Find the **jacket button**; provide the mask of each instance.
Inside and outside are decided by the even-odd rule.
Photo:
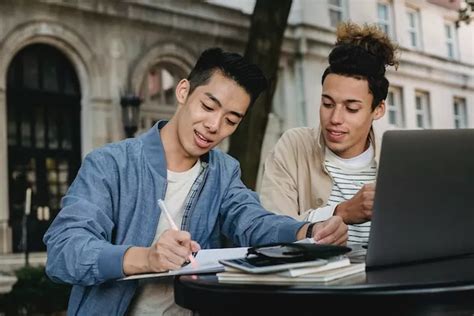
[[[316,201],[316,203],[318,207],[322,205],[323,204],[323,200],[320,198],[319,197]]]

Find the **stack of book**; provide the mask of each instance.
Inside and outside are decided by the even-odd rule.
[[[252,272],[248,269],[240,269],[235,265],[225,265],[225,271],[216,274],[220,283],[240,283],[247,284],[251,283],[270,284],[316,283],[328,282],[366,271],[365,270],[365,263],[351,263],[350,259],[345,255],[341,255],[325,259],[325,263],[321,263],[321,260],[314,260],[314,267],[309,264],[303,267],[293,267],[289,266],[283,270],[277,268],[274,272],[259,273]]]

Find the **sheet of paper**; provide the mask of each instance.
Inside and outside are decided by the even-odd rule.
[[[126,280],[160,277],[172,276],[186,274],[194,274],[205,273],[220,272],[224,271],[224,266],[218,262],[220,260],[246,257],[248,247],[238,247],[236,248],[205,249],[199,251],[196,256],[196,267],[189,264],[179,269],[166,272],[156,273],[152,273],[135,275],[119,279],[119,281]]]
[[[315,243],[317,242],[313,239],[315,238],[304,238],[306,239],[302,239],[294,242],[295,243]]]

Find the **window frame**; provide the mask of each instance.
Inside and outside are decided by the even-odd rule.
[[[445,43],[446,55],[448,59],[450,59],[454,60],[458,59],[458,42],[457,29],[454,24],[454,23],[449,21],[445,21],[444,25],[445,37]],[[452,55],[450,55],[449,48],[450,44],[452,47]],[[448,33],[447,30],[449,29],[451,33],[451,37],[448,37]]]
[[[421,20],[420,12],[417,8],[407,7],[406,10],[407,24],[406,22],[407,27],[408,39],[408,46],[411,48],[421,50],[423,47],[422,43]],[[411,26],[410,23],[411,21],[410,16],[411,14],[414,18],[414,24],[416,25]],[[416,44],[413,44],[412,39],[412,35],[414,35],[416,40]]]
[[[381,30],[385,32],[390,38],[395,39],[395,28],[394,23],[393,8],[393,4],[390,0],[390,2],[377,2],[377,24]],[[385,7],[387,11],[387,15],[386,19],[382,19],[379,13],[380,13],[379,6],[383,6]]]
[[[461,128],[468,128],[469,124],[468,119],[467,106],[466,99],[461,97],[454,97],[453,100],[453,110],[454,128],[458,129]],[[458,108],[458,113],[456,113],[456,108]]]
[[[389,125],[398,128],[404,128],[406,125],[405,114],[403,102],[403,91],[401,87],[391,86],[389,89],[386,101],[386,105],[387,117]],[[391,122],[391,113],[394,113],[395,122]],[[390,94],[392,100],[390,103]]]
[[[330,27],[337,28],[338,24],[348,19],[348,4],[347,0],[338,0],[340,1],[340,5],[338,6],[331,3],[331,0],[327,0],[329,17],[329,23]],[[340,17],[341,17],[339,21],[337,21],[336,25],[333,25],[331,18],[331,11],[336,11],[334,12],[340,13]]]
[[[432,128],[431,108],[430,101],[430,97],[428,92],[422,91],[416,91],[415,94],[415,119],[416,127],[422,129],[428,129]],[[419,125],[418,116],[421,116],[422,120],[422,126]],[[418,99],[420,99],[421,100],[420,109],[418,107]]]

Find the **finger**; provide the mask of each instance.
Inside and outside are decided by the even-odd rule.
[[[316,240],[318,241],[325,238],[330,235],[334,233],[343,222],[342,223],[342,218],[338,216],[334,216],[330,218],[327,221],[316,224],[314,228],[316,229],[315,235],[314,235]]]
[[[170,261],[168,260],[166,258],[162,264],[162,267],[163,265],[165,271],[170,270],[176,270],[181,268],[183,264],[182,263],[178,264]]]
[[[363,209],[366,210],[372,210],[374,202],[373,204],[373,201],[366,201],[362,203]]]
[[[191,243],[191,251],[194,252],[199,252],[197,251],[201,250],[201,248],[199,244],[200,243],[196,243],[198,242],[192,240]]]
[[[184,258],[180,260],[176,255],[172,253],[167,249],[162,247],[159,247],[155,249],[153,254],[149,257],[150,263],[150,267],[151,265],[153,271],[161,271],[177,269],[181,267],[184,262]]]
[[[184,258],[188,257],[191,253],[191,241],[189,241],[187,246],[179,243],[177,239],[173,239],[176,235],[172,234],[168,234],[170,235],[160,237],[156,244],[157,252],[164,255],[168,255],[172,254],[176,256]]]
[[[340,222],[336,229],[333,233],[322,240],[320,240],[320,243],[333,244],[338,244],[343,240],[347,240],[348,236],[348,229],[347,225],[342,222]]]
[[[180,267],[186,262],[188,256],[182,256],[172,252],[167,252],[163,259],[167,260],[170,263],[175,266]]]
[[[178,242],[182,244],[185,243],[190,243],[191,239],[191,236],[189,232],[185,231],[175,231],[176,235],[176,237],[175,237]]]
[[[348,238],[348,234],[344,234],[338,238],[334,243],[336,245],[341,245],[343,246],[347,244]]]
[[[366,191],[362,193],[362,195],[364,199],[364,200],[369,201],[373,201],[375,197],[375,191]]]
[[[365,189],[367,191],[375,191],[375,183],[367,183],[363,185],[362,189]]]
[[[373,213],[372,209],[368,209],[370,210],[366,210],[364,211],[365,219],[370,220],[371,220],[372,214]]]
[[[179,231],[171,229],[169,229],[164,231],[162,235],[160,236],[160,240],[169,240],[169,242],[167,243],[180,244],[192,241],[191,240],[191,236],[189,232],[185,231]]]
[[[317,241],[318,244],[331,244],[335,242],[336,241],[336,237],[333,235],[329,235]]]

